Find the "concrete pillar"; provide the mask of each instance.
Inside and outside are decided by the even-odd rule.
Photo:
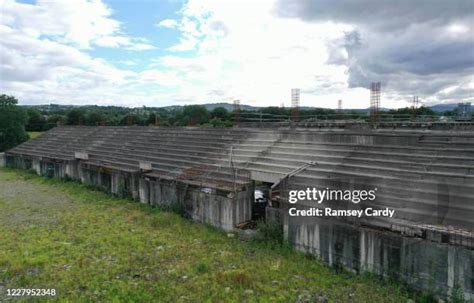
[[[456,251],[455,247],[449,245],[448,250],[448,262],[447,277],[448,295],[450,296],[455,285],[455,264],[456,258],[455,260]]]
[[[283,231],[284,241],[287,242],[289,241],[289,216],[287,212],[284,212],[282,216],[283,218]]]
[[[375,268],[375,243],[374,236],[371,232],[364,230],[360,230],[360,264],[362,271],[366,271],[373,272]]]
[[[114,194],[118,194],[119,182],[119,175],[115,173],[112,173],[111,176],[111,192]]]
[[[86,171],[81,167],[78,172],[79,178],[83,184],[84,182],[85,184],[86,179],[86,175],[85,177]]]
[[[74,178],[74,173],[73,164],[70,162],[68,162],[64,164],[65,166],[65,176],[69,177],[70,178]]]
[[[155,186],[156,185],[155,182],[151,181],[148,181],[149,185],[149,204],[152,205],[156,205],[156,201]]]
[[[149,182],[146,180],[142,178],[140,178],[139,181],[139,190],[138,188],[139,196],[139,201],[142,203],[148,204],[149,202]]]
[[[162,183],[158,182],[155,182],[154,186],[155,200],[155,204],[158,205],[162,204],[162,199],[163,201],[162,194]]]
[[[131,174],[130,179],[130,191],[131,189],[132,198],[135,200],[139,200],[139,180],[136,179],[138,178],[135,174]]]
[[[33,159],[32,162],[32,169],[35,170],[38,175],[41,175],[41,161],[38,159]]]
[[[4,153],[0,153],[0,167],[5,167],[5,161],[6,163],[5,159],[5,155]]]

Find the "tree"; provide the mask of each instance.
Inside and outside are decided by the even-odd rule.
[[[133,125],[142,125],[142,122],[140,118],[137,114],[130,113],[123,117],[121,121],[120,120],[120,125],[132,126]]]
[[[160,125],[160,122],[161,118],[159,114],[151,113],[150,113],[147,119],[146,124],[146,125],[150,126],[151,125]]]
[[[0,97],[0,152],[7,150],[27,140],[28,139],[28,135],[25,130],[25,126],[27,122],[28,117],[24,109],[16,105],[18,102],[16,98],[2,94]]]
[[[416,108],[408,107],[396,109],[389,110],[388,113],[394,117],[394,119],[409,119],[416,118],[421,116],[436,117],[437,113],[432,110],[431,108],[423,106]]]
[[[17,105],[18,101],[15,97],[3,94],[1,95],[0,96],[0,106],[13,106]]]
[[[46,121],[41,113],[41,112],[34,108],[29,108],[27,111],[28,118],[28,122],[26,126],[26,130],[29,131],[43,131],[45,128]]]
[[[206,108],[204,106],[198,105],[188,105],[190,106],[185,106],[181,114],[177,115],[181,117],[179,117],[178,121],[180,125],[185,125],[192,126],[201,124],[209,122],[210,115]]]
[[[66,118],[65,116],[57,114],[53,114],[47,118],[47,121],[45,126],[45,130],[48,130],[59,125],[63,125],[65,124],[67,119]]]
[[[85,119],[85,115],[83,110],[81,109],[75,108],[77,109],[73,109],[67,113],[66,118],[67,121],[66,121],[68,125],[84,125]]]
[[[94,126],[103,125],[106,123],[106,119],[105,115],[101,112],[97,111],[92,111],[88,113],[86,117],[86,125]]]
[[[216,107],[213,111],[212,109],[211,116],[213,118],[217,118],[223,120],[227,120],[228,118],[228,112],[226,108],[222,107]]]

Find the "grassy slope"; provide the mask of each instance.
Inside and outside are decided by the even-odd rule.
[[[45,132],[28,132],[28,134],[30,138],[30,139],[34,139],[38,137],[44,133]]]
[[[174,214],[165,212],[88,189],[77,183],[45,179],[23,172],[0,169],[0,302],[6,287],[29,287],[56,288],[59,293],[58,299],[68,301],[124,301],[147,302],[153,301],[168,302],[221,302],[225,301],[294,302],[308,295],[327,297],[329,301],[344,302],[407,302],[406,294],[395,285],[389,285],[368,277],[345,274],[338,275],[315,260],[287,249],[272,250],[256,244],[242,242],[212,228],[183,219]]]

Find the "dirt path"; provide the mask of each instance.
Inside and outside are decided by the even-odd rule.
[[[76,205],[72,201],[66,194],[59,192],[56,188],[43,186],[25,178],[19,178],[19,176],[12,173],[0,171],[0,207],[2,211],[0,213],[0,224],[6,227],[15,228],[27,225],[36,225],[53,224],[57,223],[58,215],[68,212],[72,212],[76,209]]]

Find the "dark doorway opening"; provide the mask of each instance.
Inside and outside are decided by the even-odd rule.
[[[252,206],[252,220],[256,220],[265,219],[266,209],[269,203],[270,196],[270,192],[272,184],[264,182],[256,182],[255,187],[254,198],[254,202]]]

